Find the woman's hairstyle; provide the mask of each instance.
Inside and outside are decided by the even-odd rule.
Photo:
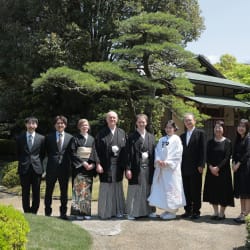
[[[249,121],[246,119],[240,119],[238,125],[238,126],[243,125],[246,129],[245,137],[249,132]],[[237,130],[237,135],[239,135],[238,131]]]
[[[148,121],[148,116],[145,114],[137,114],[136,117],[136,121],[141,118],[145,119],[147,123]]]
[[[215,125],[213,126],[219,125],[224,128],[224,121],[220,120],[216,120],[218,121],[215,121]]]
[[[176,124],[173,120],[170,120],[165,123],[165,128],[169,125],[173,127],[175,132],[176,131],[178,130],[178,126]]]
[[[89,127],[90,130],[90,126],[89,123],[87,119],[80,119],[77,124],[77,128],[80,129],[80,126],[81,128],[82,124],[87,123]]]

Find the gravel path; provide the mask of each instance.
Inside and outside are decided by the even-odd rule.
[[[201,218],[195,221],[180,219],[179,215],[183,213],[183,209],[178,211],[176,220],[168,221],[163,221],[158,218],[154,219],[141,219],[134,221],[129,221],[125,219],[109,220],[99,220],[96,215],[97,211],[97,202],[93,202],[92,208],[93,218],[88,221],[72,221],[90,232],[94,240],[93,250],[142,250],[154,249],[185,250],[196,250],[200,249],[205,250],[227,250],[231,249],[243,250],[246,237],[246,233],[245,224],[241,225],[236,224],[232,219],[238,215],[240,210],[239,201],[236,199],[236,207],[227,209],[226,214],[227,218],[223,221],[212,221],[209,216],[212,212],[212,207],[208,204],[204,202],[201,210],[202,214]],[[0,186],[0,204],[12,204],[16,209],[22,210],[21,201],[21,197],[5,193]],[[58,216],[59,210],[59,200],[53,200],[53,216]],[[39,210],[39,214],[44,215],[44,209],[43,200],[41,200],[41,205]],[[157,210],[157,213],[159,214],[163,211]]]

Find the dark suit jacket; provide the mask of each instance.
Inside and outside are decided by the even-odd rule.
[[[153,175],[154,171],[154,156],[155,142],[155,138],[153,134],[146,132],[145,136],[145,140],[143,144],[143,140],[140,135],[136,130],[135,132],[130,135],[127,142],[127,150],[129,159],[128,162],[128,167],[132,172],[132,177],[129,181],[129,184],[138,184],[138,177],[140,172],[141,166],[141,152],[143,152],[147,151],[149,156],[148,160],[149,160],[148,164],[149,170],[149,179],[147,180],[149,184],[152,184]]]
[[[68,176],[70,172],[71,160],[71,153],[70,146],[73,136],[65,132],[64,133],[64,139],[61,152],[58,148],[56,134],[56,132],[50,133],[52,134],[47,135],[45,141],[47,157],[48,157],[46,172],[47,176],[53,174],[51,175],[58,173],[59,170],[61,174],[66,174],[64,175]]]
[[[180,136],[182,141],[183,146],[182,165],[182,174],[185,175],[189,175],[198,174],[198,167],[203,167],[205,166],[206,158],[206,140],[204,131],[200,129],[195,128],[190,138],[188,145],[186,143],[186,137],[187,133],[184,133]]]
[[[23,175],[27,173],[30,166],[32,166],[34,170],[37,174],[42,174],[43,172],[43,167],[42,162],[44,158],[45,154],[45,137],[37,133],[35,133],[35,135],[32,147],[30,151],[27,143],[26,132],[25,132],[18,137],[16,142],[17,144],[18,167],[18,174]]]
[[[125,167],[127,163],[126,148],[126,136],[125,131],[119,128],[116,128],[115,134],[112,141],[112,134],[109,128],[107,127],[106,127],[100,131],[97,136],[95,140],[94,148],[93,153],[94,157],[93,157],[95,162],[101,164],[103,168],[104,172],[101,174],[99,174],[100,180],[102,182],[109,182],[109,173],[111,165],[111,159],[113,155],[111,148],[113,145],[117,145],[119,148],[119,150],[117,158],[117,164],[116,181],[118,182],[122,181]]]

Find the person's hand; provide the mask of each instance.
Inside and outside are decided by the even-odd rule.
[[[238,169],[240,165],[239,161],[236,165],[234,162],[232,168],[234,173],[235,172],[238,170]]]
[[[100,174],[104,172],[103,169],[103,167],[99,164],[97,164],[96,171],[96,172]]]
[[[93,169],[94,168],[94,164],[92,163],[93,164],[88,164],[88,162],[86,168],[85,166],[86,170],[88,170],[89,171]]]
[[[168,163],[164,161],[163,160],[164,167],[167,167],[168,165]]]
[[[216,166],[209,166],[210,172],[215,176],[219,176],[219,168]]]
[[[126,170],[126,173],[125,173],[128,180],[130,180],[132,178],[132,174],[131,170]]]
[[[41,178],[44,179],[46,178],[46,172],[43,172]]]
[[[202,167],[198,167],[198,171],[201,175],[203,172],[203,168]]]
[[[164,167],[165,167],[165,162],[161,160],[157,160],[156,162],[161,168]]]
[[[89,166],[88,162],[84,161],[82,164],[85,169],[88,170]]]

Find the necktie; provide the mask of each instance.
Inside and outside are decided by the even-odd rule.
[[[62,147],[62,135],[60,132],[58,135],[58,144],[57,142],[58,146],[59,151],[61,151]]]
[[[187,133],[187,137],[186,140],[187,138],[186,143],[188,145],[190,140],[191,134],[191,132],[189,130]]]
[[[33,140],[33,136],[30,134],[29,133],[28,140],[28,146],[29,150],[31,150],[33,142],[32,138]]]

